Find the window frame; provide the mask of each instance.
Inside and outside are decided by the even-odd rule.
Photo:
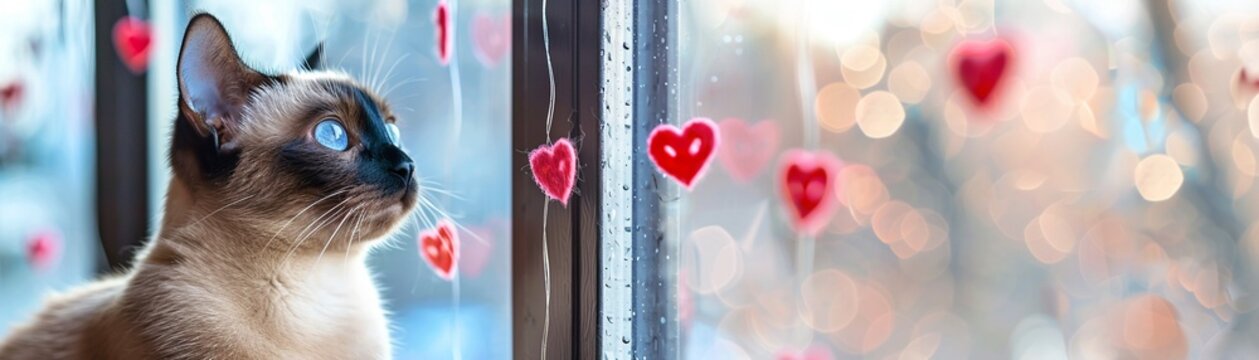
[[[512,336],[514,358],[542,358],[542,335],[546,333],[547,358],[598,358],[599,277],[601,186],[601,109],[604,102],[600,87],[600,32],[602,8],[601,3],[579,0],[512,0],[512,165],[515,170],[512,180]],[[537,187],[529,170],[528,151],[549,142],[546,123],[550,102],[548,89],[552,70],[555,90],[553,127],[549,130],[554,138],[569,137],[577,149],[578,173],[573,195],[566,207],[547,199]],[[545,220],[550,272],[549,311],[542,253],[544,206],[548,207]],[[551,69],[548,65],[542,30],[544,16],[549,28]],[[545,320],[549,315],[549,329]]]

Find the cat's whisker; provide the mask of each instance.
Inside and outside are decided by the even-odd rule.
[[[266,249],[280,234],[283,230],[304,213],[319,203],[330,198],[341,194],[347,191],[345,189],[336,191],[313,202],[301,210],[277,230],[273,237],[269,239],[267,243],[264,244],[263,249]]]
[[[397,33],[397,31],[395,30],[390,32],[389,40],[385,41],[385,53],[379,53],[381,43],[380,41],[380,36],[377,37],[377,41],[373,48],[373,53],[377,53],[380,57],[373,56],[373,65],[374,67],[371,82],[371,90],[379,92],[380,88],[383,84],[380,76],[384,67],[385,58],[389,56],[390,47]]]
[[[340,208],[348,202],[349,198],[347,198],[330,209],[324,212],[321,216],[317,218],[308,225],[306,229],[299,233],[299,238],[286,253],[280,263],[279,269],[283,269],[286,265],[289,257],[297,251],[305,241],[309,237],[329,223],[336,216],[323,220],[328,215],[336,213]],[[319,225],[311,229],[311,227],[317,224]],[[309,233],[306,233],[307,229],[310,229]]]
[[[348,258],[352,248],[357,243],[361,242],[361,233],[359,233],[361,222],[368,212],[363,211],[358,214],[353,230],[350,235],[352,240],[351,239],[351,243],[346,246],[345,252],[343,258],[343,264],[348,263]]]
[[[396,59],[394,64],[390,66],[388,70],[385,72],[380,81],[381,81],[380,85],[382,86],[388,84],[389,80],[393,73],[400,64],[409,57],[410,54],[403,54]],[[383,92],[381,96],[387,98],[388,92]]]
[[[387,98],[392,92],[397,90],[407,85],[412,84],[419,83],[427,80],[423,78],[413,78],[411,79],[407,79],[403,81],[390,85],[390,87],[380,92],[381,96]]]
[[[189,225],[196,225],[216,214],[221,211],[229,207],[240,203],[246,200],[253,198],[256,194],[250,194],[242,198],[231,202],[207,214],[191,224]]]
[[[368,54],[367,52],[368,36],[370,28],[365,28],[363,31],[363,39],[361,43],[360,50],[361,54],[359,63],[360,67],[359,72],[360,79],[366,75],[367,63],[368,62],[367,58]]]
[[[426,200],[421,202],[421,206],[430,209],[434,212],[440,214],[442,218],[446,219],[454,226],[458,229],[470,235],[475,240],[483,244],[489,244],[488,240],[482,238],[470,229],[463,225],[447,212],[443,211],[434,204]]]
[[[328,247],[333,241],[341,228],[348,219],[354,214],[365,206],[365,204],[360,204],[347,212],[343,215],[341,220],[330,236],[321,250],[315,261],[315,264],[319,262],[326,251]]]
[[[440,195],[444,195],[451,198],[462,201],[467,199],[455,192],[448,190],[443,189],[433,186],[427,186],[424,191],[431,192]]]

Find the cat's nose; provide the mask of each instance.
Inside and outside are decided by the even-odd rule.
[[[405,159],[394,164],[390,171],[394,174],[403,178],[408,186],[412,178],[415,167],[413,163],[410,159]]]

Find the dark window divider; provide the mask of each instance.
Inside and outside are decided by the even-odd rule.
[[[542,240],[543,206],[549,206],[546,240],[548,244],[551,277],[547,358],[562,359],[576,358],[589,359],[599,358],[598,331],[599,242],[600,178],[600,111],[602,100],[600,89],[600,2],[581,0],[547,0],[546,15],[549,29],[551,58],[555,84],[555,107],[551,141],[568,136],[577,148],[578,166],[577,183],[567,208],[547,199],[534,183],[528,161],[528,151],[548,142],[546,125],[549,102],[548,64],[542,38],[543,0],[513,0],[512,105],[512,167],[512,283],[513,353],[515,358],[535,359],[540,357],[547,295],[543,281]]]

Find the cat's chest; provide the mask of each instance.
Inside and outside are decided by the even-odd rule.
[[[328,269],[313,276],[292,280],[284,286],[274,305],[274,336],[284,343],[285,358],[322,359],[389,359],[390,339],[386,320],[375,285],[365,269]]]

